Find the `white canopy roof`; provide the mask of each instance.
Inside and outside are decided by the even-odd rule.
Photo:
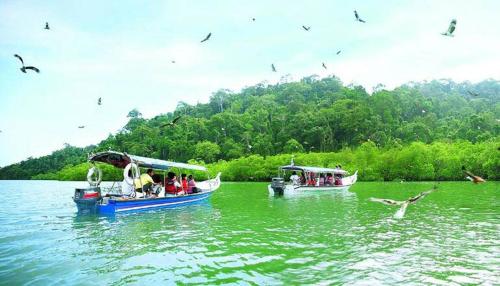
[[[337,168],[324,168],[320,167],[302,166],[291,165],[288,165],[280,167],[283,170],[291,170],[318,173],[330,173],[335,174],[344,175],[348,174],[348,172],[344,170]]]
[[[195,170],[203,171],[207,171],[206,167],[201,166],[162,160],[133,155],[128,154],[114,151],[107,151],[91,155],[89,158],[89,161],[95,161],[110,164],[116,167],[123,168],[132,162],[137,164],[140,167],[156,169],[163,170],[167,170],[171,168],[177,168]]]

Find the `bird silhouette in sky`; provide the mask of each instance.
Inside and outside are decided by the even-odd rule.
[[[354,9],[354,14],[357,22],[358,21],[363,23],[367,23],[362,19],[360,18],[357,11],[355,10]]]
[[[82,125],[77,127],[80,129],[86,128],[84,127],[86,126]]]
[[[303,25],[302,27],[305,31],[309,31],[311,27],[309,27],[311,26],[307,27]]]
[[[271,66],[273,72],[277,72],[276,68],[275,67],[273,63]]]
[[[48,22],[46,22],[45,27],[44,29],[49,30],[50,30],[50,28]]]
[[[211,31],[202,41],[201,39],[201,43],[202,43],[209,40],[211,36]]]
[[[448,28],[446,32],[442,33],[441,34],[445,36],[454,37],[453,33],[455,30],[457,21],[455,20],[457,19],[452,19]]]
[[[98,99],[98,105],[102,105],[102,99],[100,96]]]
[[[21,62],[22,63],[22,67],[19,69],[24,73],[26,73],[26,70],[32,70],[38,73],[41,71],[37,68],[33,66],[25,66],[22,57],[17,54],[15,54],[14,57],[18,58]]]
[[[325,63],[323,61],[322,66],[324,69],[327,69],[327,67]]]
[[[338,50],[336,53],[336,55],[339,55],[341,52],[341,50]]]

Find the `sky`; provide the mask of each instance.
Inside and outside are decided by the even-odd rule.
[[[173,111],[180,101],[192,104],[208,102],[210,95],[220,89],[239,90],[262,82],[275,83],[285,76],[293,80],[312,75],[323,77],[335,75],[346,84],[360,84],[369,91],[380,82],[390,89],[407,82],[447,78],[457,81],[477,82],[489,78],[500,79],[500,24],[498,20],[500,1],[439,1],[429,0],[407,1],[279,1],[127,1],[42,1],[0,0],[0,167],[32,157],[46,155],[68,144],[79,146],[94,144],[117,132],[127,123],[127,113],[135,107],[147,118]],[[21,55],[26,64],[38,67],[42,72],[23,74],[14,53]],[[453,18],[458,19],[454,37],[441,36]],[[364,23],[355,22],[353,10],[357,10]],[[207,42],[199,43],[210,31],[213,35]],[[43,30],[45,22],[49,22],[50,30]],[[97,105],[98,97],[102,97],[102,106]],[[272,63],[277,67],[277,73],[271,70]],[[304,32],[302,25],[312,27]]]

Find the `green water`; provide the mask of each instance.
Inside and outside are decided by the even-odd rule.
[[[30,285],[68,284],[72,285],[177,284],[230,284],[253,285],[345,284],[374,285],[384,284],[423,285],[443,284],[448,285],[476,284],[495,285],[500,281],[500,234],[499,183],[491,182],[481,185],[462,182],[441,183],[439,189],[414,205],[409,206],[403,219],[397,220],[392,217],[398,208],[368,201],[369,197],[404,199],[432,187],[433,183],[358,183],[347,193],[310,193],[287,198],[268,197],[266,183],[224,183],[208,203],[180,208],[119,215],[111,218],[78,216],[71,200],[73,187],[84,186],[83,182],[0,181],[0,190],[4,198],[0,211],[0,285]]]

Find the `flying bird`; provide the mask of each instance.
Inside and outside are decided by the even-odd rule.
[[[25,66],[22,57],[17,54],[15,54],[14,57],[18,58],[21,62],[22,63],[22,67],[19,69],[24,73],[26,73],[26,70],[32,70],[38,73],[41,71],[37,68],[33,66]]]
[[[472,96],[477,96],[475,97],[479,96],[479,93],[473,92],[469,90],[466,91]]]
[[[171,60],[171,63],[176,63],[176,61],[175,60]]]
[[[484,179],[471,173],[471,172],[466,170],[465,166],[462,166],[462,170],[466,176],[467,180],[468,179],[472,182],[476,184],[487,182]]]
[[[102,99],[100,96],[98,100],[98,105],[102,105]]]
[[[302,27],[305,31],[309,31],[311,27],[309,27],[311,26],[307,27],[303,25]]]
[[[449,26],[447,31],[443,33],[441,33],[442,35],[447,36],[453,37],[454,36],[453,33],[455,30],[457,21],[455,20],[457,19],[452,19]]]
[[[336,53],[336,55],[339,55],[341,52],[341,50],[338,50]]]
[[[33,66],[24,66],[26,67],[22,67],[21,70],[24,73],[26,73],[26,70],[32,70],[38,73],[41,71],[37,68]]]
[[[46,22],[45,27],[44,29],[49,30],[50,30],[50,28],[48,22]]]
[[[277,72],[276,68],[275,67],[273,63],[272,66],[271,64],[272,70],[273,72]]]
[[[167,123],[160,126],[162,128],[167,126],[171,126],[171,127],[175,125],[177,122],[182,116],[177,116],[177,117],[172,120],[172,121]]]
[[[24,67],[24,62],[22,58],[22,57],[17,54],[14,54],[14,57],[18,58],[21,62]]]
[[[322,66],[324,69],[327,69],[327,67],[325,63],[323,61]]]
[[[211,31],[201,42],[202,43],[210,39],[211,35]]]
[[[356,10],[354,10],[354,14],[357,22],[358,21],[363,23],[367,23],[362,19],[360,18]]]
[[[252,17],[252,21],[255,21],[257,19],[253,18]]]
[[[80,129],[86,128],[84,127],[86,126],[82,125],[77,127]]]
[[[397,219],[403,218],[404,215],[407,208],[409,204],[413,204],[415,203],[437,189],[436,185],[434,188],[428,191],[423,192],[419,194],[404,201],[399,201],[388,199],[370,198],[370,201],[374,202],[378,202],[382,203],[386,205],[397,206],[401,206],[399,210],[395,213],[394,218],[399,218]]]

